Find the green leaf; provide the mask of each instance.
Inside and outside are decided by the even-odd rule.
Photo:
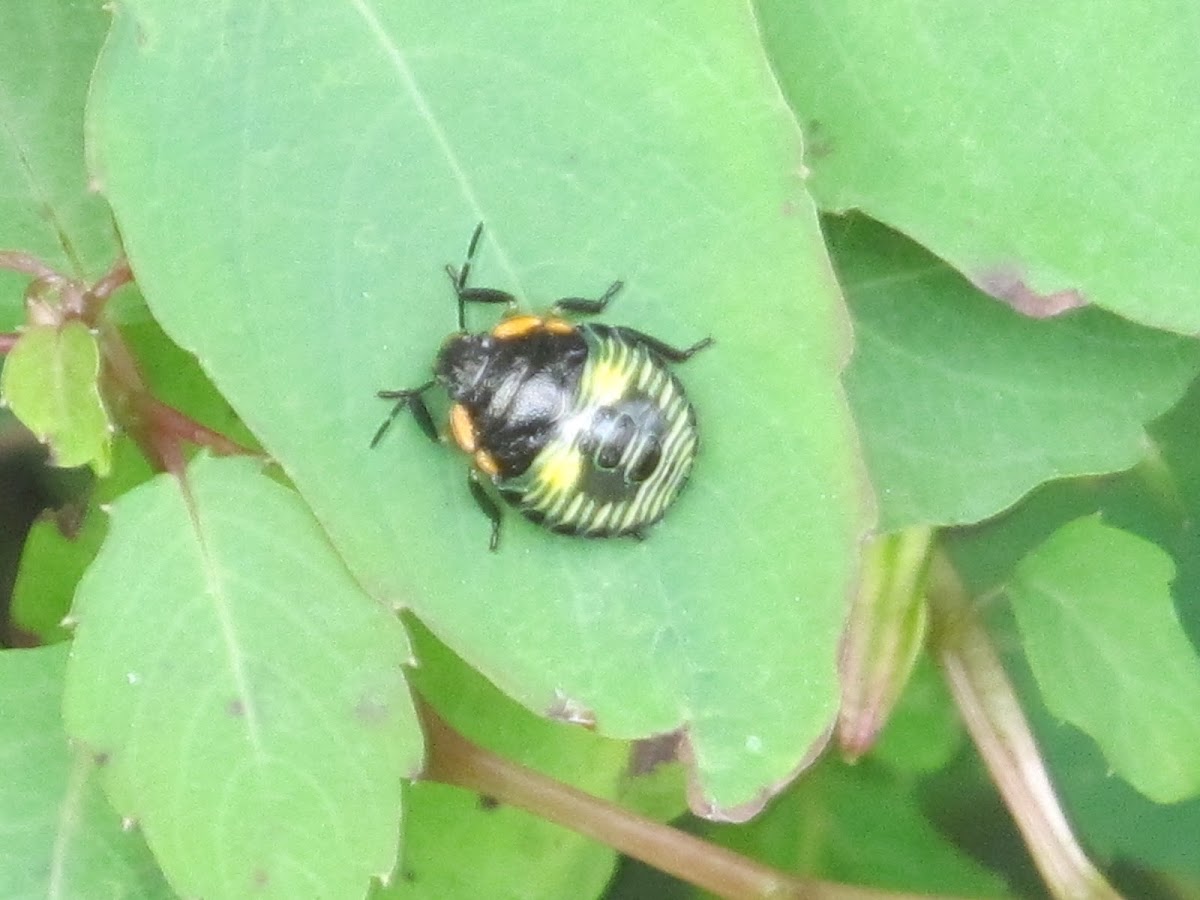
[[[1023,707],[1035,727],[1038,744],[1049,764],[1056,791],[1060,794],[1081,839],[1098,860],[1123,860],[1143,868],[1156,870],[1182,883],[1200,884],[1200,858],[1195,851],[1195,835],[1200,833],[1200,798],[1172,804],[1156,804],[1134,789],[1124,778],[1114,777],[1112,766],[1093,739],[1076,728],[1064,725],[1061,718],[1046,710],[1043,697],[1020,652],[1023,641],[1007,605],[997,604],[988,622],[999,646],[1010,648],[1004,663],[1018,685]],[[967,807],[962,815],[978,815],[979,801]],[[971,792],[959,784],[950,788],[958,795]],[[990,797],[995,791],[989,782],[981,787]]]
[[[1009,894],[1000,878],[971,860],[933,827],[920,808],[918,794],[908,780],[866,761],[851,767],[829,758],[788,791],[762,817],[743,827],[711,826],[707,832],[719,842],[786,871],[894,891],[1000,898]]]
[[[1195,436],[1200,425],[1200,383],[1194,383],[1182,403],[1151,427],[1159,453],[1149,463],[1114,477],[1050,483],[1033,493],[1008,514],[978,526],[945,535],[957,566],[978,596],[993,594],[1007,583],[1016,564],[1064,524],[1098,512],[1106,524],[1136,533],[1169,551],[1179,569],[1171,588],[1179,618],[1193,645],[1200,645],[1200,541],[1192,524],[1200,510],[1200,468],[1196,463]],[[1166,805],[1151,802],[1122,778],[1113,777],[1113,768],[1091,737],[1046,711],[1043,698],[1022,654],[1023,643],[1012,616],[1011,604],[990,603],[988,625],[997,646],[1006,650],[1005,666],[1017,683],[1023,707],[1032,720],[1056,787],[1083,842],[1101,861],[1118,859],[1195,882],[1200,878],[1200,856],[1195,853],[1195,835],[1200,832],[1200,798]],[[945,786],[953,796],[970,795],[970,791],[954,780]],[[1078,641],[1075,633],[1065,633],[1063,653],[1070,654]],[[967,799],[963,814],[977,820],[979,804]],[[1161,474],[1153,472],[1161,462],[1167,462],[1166,492]],[[987,834],[978,840],[992,844],[996,837]],[[1175,714],[1165,706],[1159,708],[1167,717]],[[995,789],[985,784],[981,789],[991,795]]]
[[[63,510],[42,517],[33,524],[26,538],[12,591],[10,611],[14,623],[48,643],[66,638],[69,633],[61,624],[69,611],[79,580],[93,560],[107,532],[109,518],[101,507],[131,488],[149,479],[153,473],[131,439],[119,435],[113,444],[113,466],[109,475],[95,484],[85,497],[83,492]],[[70,519],[81,515],[82,520],[75,522]]]
[[[78,531],[68,536],[62,530],[56,517],[44,516],[33,524],[26,537],[13,590],[10,609],[13,623],[26,632],[35,635],[44,643],[52,643],[69,638],[69,632],[63,623],[71,604],[76,585],[90,563],[106,532],[107,518],[101,511],[93,509],[86,513]]]
[[[110,18],[100,4],[87,0],[60,0],[51,3],[16,2],[0,5],[0,249],[30,252],[69,276],[87,279],[97,277],[107,269],[119,249],[109,210],[101,197],[89,188],[84,161],[83,108],[92,70]],[[21,300],[28,278],[0,270],[0,331],[11,331],[24,318]]]
[[[4,712],[0,733],[0,832],[0,895],[10,900],[53,897],[86,899],[98,897],[165,898],[172,896],[136,830],[123,829],[119,818],[106,801],[94,777],[96,767],[83,755],[70,753],[60,714],[63,677],[69,648],[62,646],[0,652],[0,707]]]
[[[806,126],[813,192],[826,210],[857,209],[908,234],[993,294],[1035,311],[1064,303],[1087,301],[1147,324],[1189,333],[1200,331],[1200,306],[1194,301],[1200,261],[1191,249],[1200,243],[1200,192],[1188,189],[1195,179],[1193,160],[1179,149],[1200,144],[1200,117],[1180,113],[1200,85],[1200,63],[1192,37],[1200,31],[1200,8],[1188,0],[1161,0],[1151,7],[1074,0],[1040,5],[943,3],[936,0],[863,0],[795,3],[788,0],[758,0],[763,34],[790,102]]]
[[[460,788],[418,781],[405,792],[407,823],[403,861],[390,886],[372,895],[381,898],[408,898],[505,897],[529,900],[601,896],[617,862],[615,850],[520,809],[500,805]],[[412,673],[415,688],[458,732],[510,760],[552,776],[594,796],[613,800],[622,784],[629,757],[629,745],[600,737],[586,728],[536,717],[512,702],[465,665],[419,625],[414,629],[414,644],[422,664]]]
[[[99,391],[100,353],[96,337],[83,322],[72,320],[59,327],[47,325],[32,326],[25,330],[8,356],[0,376],[0,395],[26,427],[50,447],[53,463],[64,468],[89,465],[101,476],[107,474],[111,466],[112,429]]]
[[[872,760],[883,763],[901,773],[928,774],[947,766],[965,742],[961,719],[949,695],[945,682],[928,655],[923,653],[917,659],[904,691],[871,754]]]
[[[991,517],[1045,480],[1126,469],[1146,456],[1145,424],[1175,403],[1200,368],[1200,342],[1131,324],[1098,310],[1084,310],[1053,320],[1031,320],[985,298],[947,267],[902,237],[860,217],[828,220],[828,233],[855,320],[856,352],[845,381],[859,421],[867,460],[880,499],[882,527],[890,531],[914,524],[964,524]]]
[[[594,719],[604,735],[632,738],[688,726],[703,795],[729,814],[747,814],[821,741],[836,707],[836,649],[866,504],[839,375],[849,336],[812,207],[797,173],[800,137],[777,95],[749,9],[733,5],[660,4],[651,19],[636,0],[610,4],[604,14],[545,1],[486,8],[430,2],[263,9],[137,0],[123,5],[97,73],[91,119],[99,168],[147,302],[169,335],[191,352],[294,483],[362,584],[378,597],[407,606],[472,665],[532,710]],[[564,539],[508,514],[500,553],[487,553],[488,528],[466,492],[466,459],[427,442],[405,416],[374,451],[367,444],[388,409],[375,391],[423,383],[440,342],[455,326],[454,298],[442,267],[460,264],[471,229],[481,220],[488,228],[472,279],[517,293],[523,306],[543,308],[562,295],[597,295],[616,277],[626,281],[610,318],[682,346],[711,334],[717,345],[679,369],[700,416],[702,449],[689,489],[645,542]],[[486,308],[472,311],[473,328],[495,321]]]
[[[1200,660],[1178,622],[1169,590],[1175,570],[1169,557],[1151,543],[1087,517],[1063,526],[1019,565],[1009,590],[1031,667],[1051,711],[1087,732],[1100,746],[1112,768],[1150,798],[1167,804],[1200,792]]]
[[[255,447],[254,438],[237,417],[225,399],[208,380],[194,356],[175,345],[151,316],[139,291],[134,286],[122,290],[112,298],[105,310],[106,318],[120,329],[120,334],[137,362],[141,375],[154,399],[184,412],[190,419],[247,447]],[[112,496],[119,495],[123,488],[112,492]]]
[[[103,763],[104,784],[120,813],[137,821],[176,891],[188,896],[233,897],[268,888],[279,896],[360,897],[370,876],[391,872],[398,840],[401,779],[419,768],[420,738],[401,669],[410,654],[400,622],[357,587],[295,496],[266,477],[251,460],[200,458],[189,467],[186,487],[164,475],[132,491],[114,503],[109,536],[78,590],[74,616],[79,622],[66,689],[65,712],[69,732]]]

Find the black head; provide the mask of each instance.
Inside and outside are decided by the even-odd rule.
[[[445,389],[452,400],[460,402],[474,394],[494,357],[496,339],[489,334],[460,333],[451,334],[444,342],[435,360],[434,373],[437,380]]]

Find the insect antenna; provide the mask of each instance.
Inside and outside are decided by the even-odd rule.
[[[457,273],[448,265],[446,269],[456,293],[458,306],[458,323],[460,332],[465,331],[465,306],[466,298],[464,294],[473,261],[483,233],[484,223],[480,222],[476,227],[469,242],[464,263]]]

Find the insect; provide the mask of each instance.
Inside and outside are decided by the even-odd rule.
[[[490,550],[499,548],[501,510],[480,482],[489,480],[502,498],[531,520],[558,533],[591,537],[631,535],[639,538],[667,512],[688,479],[699,444],[694,408],[667,363],[681,363],[712,343],[709,337],[681,350],[631,328],[568,321],[562,314],[594,315],[602,312],[624,284],[615,280],[599,299],[560,298],[544,316],[511,311],[517,298],[499,289],[467,286],[483,230],[482,223],[473,231],[462,268],[445,267],[458,301],[458,331],[445,339],[433,365],[434,379],[414,388],[377,391],[377,396],[395,403],[369,445],[376,447],[402,410],[408,408],[424,433],[436,442],[439,435],[423,395],[439,384],[450,397],[449,431],[456,444],[473,459],[467,483],[475,502],[491,522]],[[467,333],[465,321],[467,303],[506,304],[510,309],[489,332]]]

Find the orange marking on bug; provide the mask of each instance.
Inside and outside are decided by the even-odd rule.
[[[493,456],[485,450],[480,449],[475,452],[473,459],[476,468],[488,475],[494,477],[499,474],[499,468],[498,464]]]
[[[541,316],[531,315],[518,315],[501,320],[494,328],[491,333],[494,338],[502,340],[522,337],[543,327],[544,321]]]
[[[559,334],[568,334],[576,331],[576,326],[572,323],[564,319],[556,317],[547,317],[543,322],[544,329],[549,332]]]
[[[477,447],[477,441],[474,426],[468,410],[461,404],[454,404],[449,410],[449,420],[451,435],[458,446],[465,452],[469,454],[475,454]]]

